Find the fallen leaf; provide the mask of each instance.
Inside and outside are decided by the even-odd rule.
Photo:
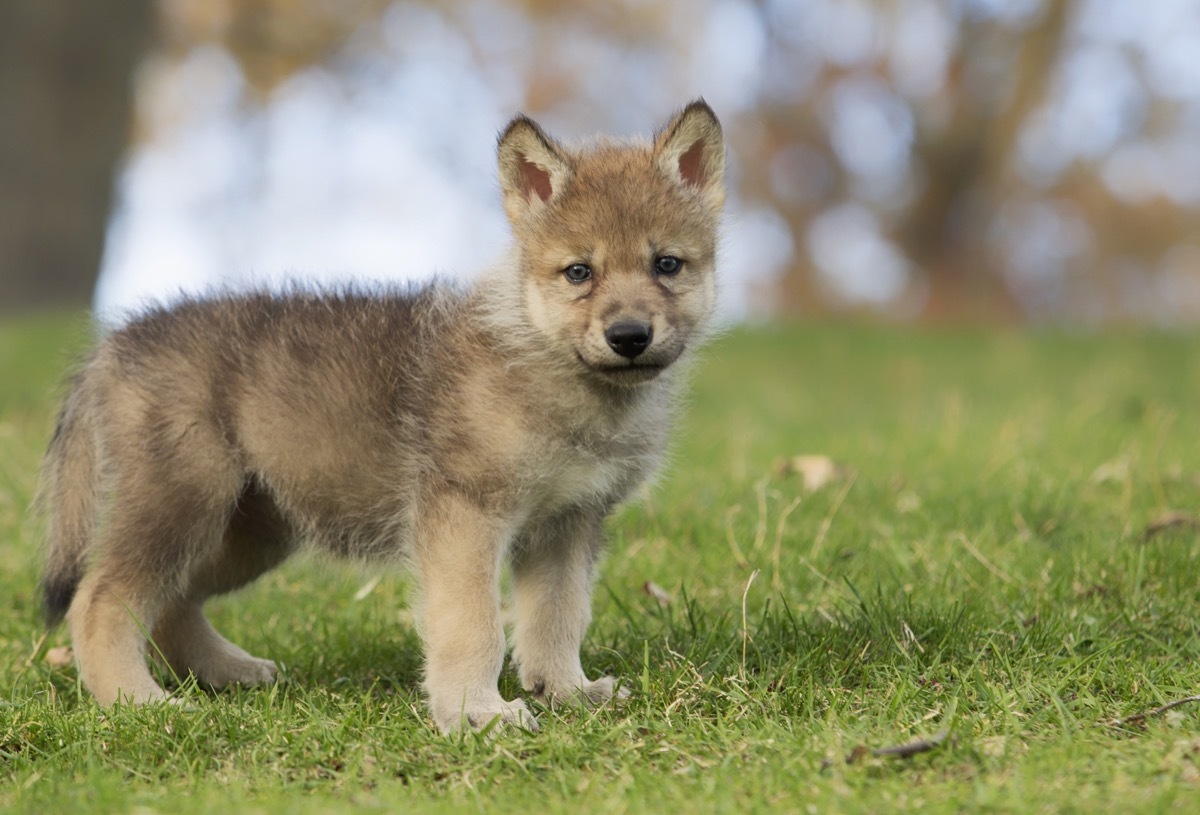
[[[652,581],[646,581],[642,588],[645,593],[656,600],[660,606],[665,606],[669,605],[672,599],[669,593],[661,587]]]
[[[847,764],[853,764],[861,762],[871,755],[871,749],[861,744],[854,747],[845,760]]]
[[[794,456],[778,465],[777,469],[782,476],[797,474],[801,476],[804,489],[809,492],[814,492],[831,483],[844,480],[849,476],[849,468],[839,464],[827,456],[813,454]]]
[[[381,582],[382,576],[377,574],[373,576],[365,583],[360,587],[354,596],[354,601],[361,601],[370,595]]]
[[[53,667],[59,668],[71,665],[74,661],[73,650],[68,646],[62,646],[49,649],[46,653],[44,659],[47,664]]]

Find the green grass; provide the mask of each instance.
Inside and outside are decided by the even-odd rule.
[[[614,709],[541,713],[542,732],[444,738],[431,730],[418,693],[420,657],[399,574],[355,600],[369,574],[301,560],[211,607],[217,626],[249,650],[283,661],[287,679],[275,688],[208,695],[190,689],[191,707],[100,710],[79,690],[73,669],[49,666],[44,651],[67,641],[61,629],[45,637],[36,620],[36,527],[25,518],[65,359],[88,333],[68,321],[0,323],[0,811],[159,811],[172,813],[480,810],[522,813],[564,809],[603,812],[1200,811],[1200,704],[1188,704],[1122,727],[1110,722],[1200,692],[1200,531],[1184,523],[1146,533],[1168,510],[1200,516],[1200,337],[1143,333],[1086,335],[845,327],[767,327],[730,333],[707,352],[681,423],[672,463],[655,489],[611,520],[611,551],[598,589],[584,666],[624,677],[634,696]],[[847,468],[842,479],[809,494],[782,462],[812,452],[830,456]],[[946,729],[950,735],[936,749],[905,759],[870,753]],[[666,607],[642,590],[648,580],[672,594]],[[519,691],[508,672],[502,690]]]

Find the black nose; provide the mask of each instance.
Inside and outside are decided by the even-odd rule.
[[[605,332],[605,338],[611,348],[620,355],[632,360],[645,351],[652,341],[652,329],[650,324],[634,320],[620,320],[609,326]]]

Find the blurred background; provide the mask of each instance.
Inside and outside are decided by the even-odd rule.
[[[507,243],[494,167],[494,136],[517,110],[528,113],[564,141],[596,133],[647,134],[690,98],[705,96],[726,127],[732,195],[722,260],[728,320],[852,314],[893,320],[1182,325],[1200,324],[1200,0],[611,0],[583,5],[534,0],[137,0],[69,4],[64,0],[6,0],[0,10],[0,312],[93,305],[109,321],[149,300],[224,287],[263,286],[290,279],[321,282],[424,278],[435,272],[468,276],[498,259]]]

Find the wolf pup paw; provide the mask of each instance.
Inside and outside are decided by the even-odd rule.
[[[515,699],[510,701],[499,700],[493,704],[483,704],[466,707],[452,714],[436,716],[438,727],[444,734],[454,733],[465,725],[476,731],[485,731],[495,733],[507,727],[516,726],[536,733],[539,728],[536,718],[522,699]]]
[[[272,685],[277,679],[278,669],[273,661],[244,654],[230,657],[209,668],[200,678],[214,687],[221,688],[236,685],[251,687]]]
[[[625,687],[618,687],[618,678],[610,676],[604,676],[592,681],[582,678],[578,683],[565,683],[552,686],[539,681],[528,688],[540,702],[552,708],[582,702],[588,707],[599,707],[615,698],[619,700],[628,698],[631,692]]]

